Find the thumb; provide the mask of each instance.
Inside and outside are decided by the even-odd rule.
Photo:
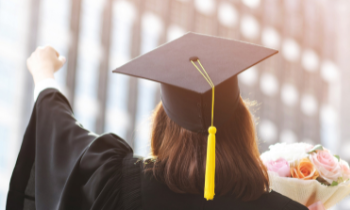
[[[56,71],[60,69],[65,63],[66,62],[66,58],[63,56],[59,56],[58,59],[58,61],[56,65],[56,70],[55,68]]]
[[[62,66],[65,64],[66,60],[67,59],[63,56],[59,56],[58,60],[59,58],[59,60],[62,64]]]

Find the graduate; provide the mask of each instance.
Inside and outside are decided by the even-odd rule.
[[[179,38],[137,58],[114,70],[114,72],[151,80],[161,83],[161,101],[154,110],[152,133],[150,140],[152,158],[145,159],[134,157],[132,148],[117,134],[110,133],[97,135],[84,128],[75,118],[70,104],[61,92],[54,78],[54,72],[61,68],[65,60],[50,46],[37,48],[26,62],[35,83],[35,103],[29,123],[24,136],[20,152],[11,178],[7,201],[7,210],[108,210],[141,209],[146,210],[199,209],[276,210],[307,210],[308,208],[270,189],[267,171],[259,156],[254,120],[240,94],[237,77],[239,73],[277,53],[277,51],[253,44],[191,33]]]

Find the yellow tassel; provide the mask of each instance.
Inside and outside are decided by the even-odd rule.
[[[214,118],[214,110],[215,88],[214,84],[207,73],[199,60],[199,59],[195,60],[198,62],[201,67],[203,71],[203,73],[196,65],[192,59],[191,61],[192,63],[195,67],[202,75],[206,80],[212,88],[212,100],[211,121],[211,125],[208,130],[209,132],[207,150],[206,170],[205,177],[204,197],[208,200],[213,200],[215,193],[215,150],[216,140],[215,136],[216,132],[216,128],[213,126]]]
[[[215,149],[216,141],[215,137],[216,129],[213,125],[209,127],[209,132],[207,150],[206,170],[205,179],[205,184],[204,197],[208,200],[213,200],[215,194],[214,190],[215,186]]]

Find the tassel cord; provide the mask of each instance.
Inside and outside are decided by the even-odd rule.
[[[191,60],[192,63],[195,67],[201,74],[212,88],[212,99],[211,120],[211,125],[208,130],[209,134],[208,136],[207,151],[206,169],[205,178],[204,197],[208,200],[213,200],[215,193],[215,155],[216,139],[215,135],[216,133],[216,129],[213,124],[214,116],[214,107],[215,91],[215,87],[211,79],[200,62],[198,58],[197,61],[201,67],[203,71],[203,73],[194,62],[195,61]]]

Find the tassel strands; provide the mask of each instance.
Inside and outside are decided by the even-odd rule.
[[[213,125],[209,127],[209,132],[207,148],[207,154],[206,167],[205,182],[205,186],[204,197],[208,200],[213,200],[215,193],[215,151],[216,139],[215,137],[216,129]]]
[[[206,169],[205,178],[204,197],[208,200],[213,200],[215,193],[215,155],[216,139],[215,135],[216,133],[216,129],[213,124],[214,116],[214,107],[215,91],[215,87],[209,76],[200,62],[198,58],[196,61],[198,62],[202,69],[202,72],[196,65],[192,59],[191,62],[206,80],[208,83],[212,88],[212,100],[211,121],[211,125],[208,130],[209,134],[208,139],[207,150]]]

